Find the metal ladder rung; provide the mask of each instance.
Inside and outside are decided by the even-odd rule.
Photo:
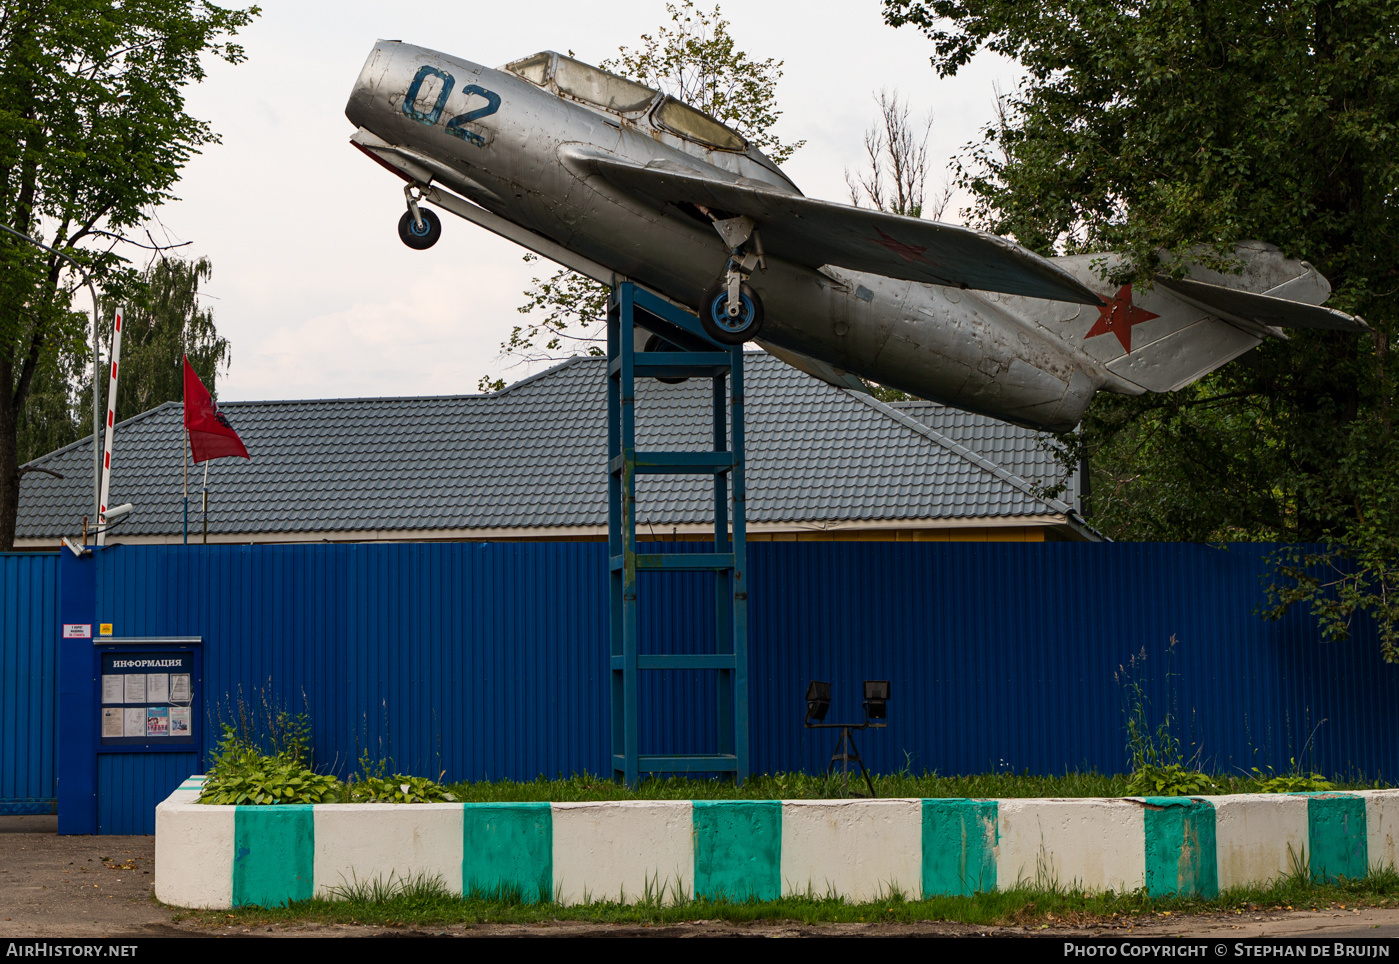
[[[636,657],[638,670],[683,670],[687,669],[704,670],[729,670],[737,668],[737,659],[733,653],[726,654],[656,654],[644,655],[640,654]],[[614,655],[611,659],[611,670],[622,672],[625,668],[625,657]]]
[[[634,471],[639,474],[722,474],[730,471],[735,467],[736,461],[734,454],[726,451],[687,451],[673,452],[649,451],[634,453]],[[623,471],[624,456],[617,456],[609,461],[609,470],[613,475]]]
[[[734,553],[639,553],[635,555],[637,571],[726,571],[734,568]],[[610,563],[610,571],[619,571],[624,568],[625,556],[611,556]]]
[[[731,754],[681,754],[677,755],[638,755],[638,769],[642,772],[724,772],[737,771],[739,768],[736,756]],[[625,766],[625,756],[613,755],[614,768],[620,769]]]
[[[714,377],[727,374],[731,365],[730,355],[722,352],[644,352],[634,356],[633,371],[634,377]],[[611,377],[620,374],[622,363],[620,358],[609,362],[608,372]]]

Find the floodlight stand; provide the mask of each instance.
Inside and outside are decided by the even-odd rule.
[[[741,784],[749,774],[747,586],[743,414],[743,349],[711,341],[694,314],[660,295],[624,279],[615,279],[609,301],[607,331],[611,725],[611,759],[614,778],[635,788],[641,772],[729,773]],[[717,674],[717,752],[694,754],[639,754],[639,679],[644,670],[715,670]],[[712,587],[716,637],[712,653],[639,653],[638,574],[647,571],[709,573]],[[714,544],[711,552],[638,552],[636,481],[640,474],[705,475],[713,478]],[[635,424],[636,380],[645,378],[711,380],[712,449],[704,451],[637,451]],[[635,323],[670,342],[671,350],[638,352],[635,348]]]
[[[865,705],[865,720],[861,723],[812,723],[809,714],[803,726],[810,729],[841,729],[841,737],[831,758],[826,773],[829,778],[836,763],[842,763],[843,791],[848,796],[849,762],[857,763],[866,782],[870,798],[878,798],[869,773],[858,753],[853,740],[853,731],[874,728],[885,728],[888,724],[871,722],[868,705]]]
[[[843,792],[848,795],[849,762],[857,763],[868,787],[870,798],[877,797],[869,774],[855,746],[853,739],[853,730],[866,728],[865,726],[855,725],[840,725],[841,737],[828,765],[827,774],[828,778],[837,761],[842,764]]]

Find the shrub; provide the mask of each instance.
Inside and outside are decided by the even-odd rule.
[[[337,802],[343,798],[344,786],[333,776],[317,774],[302,763],[307,751],[303,745],[292,745],[270,755],[242,735],[232,725],[224,724],[222,736],[198,802],[213,805],[264,805]]]
[[[418,803],[457,802],[458,798],[440,784],[427,778],[396,774],[387,777],[377,776],[367,776],[348,785],[349,802],[375,802],[413,804]]]

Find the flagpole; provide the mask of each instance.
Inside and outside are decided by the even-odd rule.
[[[184,539],[188,546],[188,457],[196,463],[205,462],[204,499],[204,541],[207,545],[207,497],[208,463],[211,459],[229,456],[249,458],[246,448],[227,420],[219,411],[216,403],[185,357],[183,361],[184,397],[185,401],[184,424],[188,440],[185,476],[185,506]],[[200,447],[196,450],[194,446],[194,435],[197,430],[200,437]]]

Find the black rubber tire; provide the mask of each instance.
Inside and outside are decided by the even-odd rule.
[[[764,316],[762,302],[756,292],[746,283],[740,286],[740,299],[743,309],[738,318],[730,318],[727,313],[728,298],[727,284],[721,281],[713,285],[704,293],[700,307],[699,315],[702,326],[707,334],[714,340],[726,345],[739,345],[757,338],[761,330]]]
[[[423,224],[422,229],[416,224],[411,211],[405,211],[399,222],[398,231],[400,238],[408,247],[418,250],[424,250],[433,246],[440,238],[442,231],[440,219],[432,210],[420,207]]]
[[[659,335],[652,333],[647,339],[643,347],[643,352],[677,352],[682,350]],[[657,381],[667,384],[681,384],[687,381],[688,377],[668,377],[656,376]]]

